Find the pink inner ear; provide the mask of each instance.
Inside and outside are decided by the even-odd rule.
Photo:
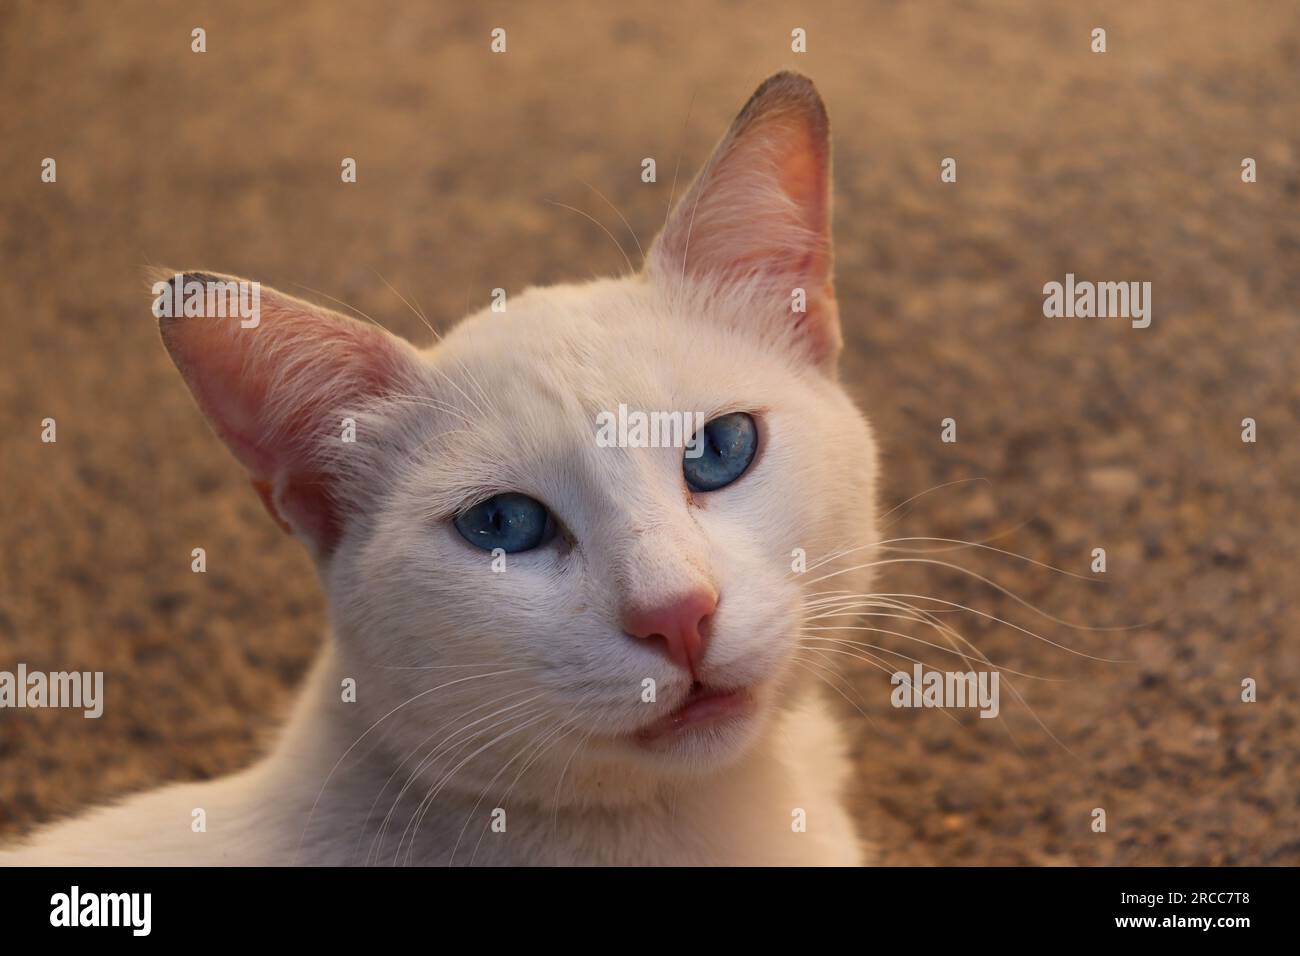
[[[790,197],[807,218],[809,230],[820,233],[826,225],[824,218],[828,199],[827,188],[828,157],[826,153],[826,144],[817,142],[806,125],[796,123],[795,128],[784,134],[787,144],[786,152],[780,162],[780,180],[782,191]]]
[[[820,364],[832,364],[841,342],[833,287],[829,208],[829,132],[824,108],[810,81],[792,74],[779,74],[763,84],[743,110],[677,208],[652,251],[648,268],[666,282],[691,275],[738,283],[758,278],[781,307],[788,303],[795,287],[806,290],[806,312],[789,314],[807,355]]]
[[[341,438],[343,415],[394,386],[409,359],[400,341],[377,328],[263,289],[260,324],[244,329],[237,320],[218,318],[162,319],[161,330],[165,344],[210,423],[247,470],[264,504],[279,524],[305,538],[320,555],[331,553],[343,524],[331,476],[320,470],[322,443]]]

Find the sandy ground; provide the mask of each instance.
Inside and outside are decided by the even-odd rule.
[[[1065,628],[960,571],[915,564],[885,568],[881,590],[938,596],[1034,630],[1060,648],[971,613],[953,621],[1000,665],[1059,681],[1016,679],[1030,710],[1009,700],[999,721],[889,708],[886,674],[844,657],[843,712],[855,743],[854,811],[888,863],[1099,864],[1300,863],[1297,551],[1300,434],[1300,7],[1283,3],[1176,2],[1136,4],[839,3],[790,9],[724,2],[618,13],[616,4],[268,4],[6,3],[0,6],[0,479],[0,668],[106,670],[112,705],[98,722],[51,711],[0,712],[0,836],[162,780],[205,778],[245,765],[282,714],[323,632],[322,603],[306,556],[267,519],[232,458],[207,432],[156,339],[142,265],[198,266],[343,299],[422,343],[428,333],[377,277],[382,275],[443,325],[504,289],[616,271],[623,256],[601,229],[553,203],[585,209],[637,253],[620,221],[584,182],[607,194],[646,245],[663,219],[675,163],[691,174],[755,84],[778,68],[796,68],[818,80],[836,131],[838,277],[848,348],[844,374],[885,443],[884,508],[951,481],[889,516],[889,534],[980,540],[1088,576],[1092,548],[1108,551],[1101,584],[969,548],[934,556],[980,572],[1057,618],[1110,631]],[[1153,324],[1044,318],[1041,286],[1065,277],[1153,282]],[[488,31],[508,28],[508,54],[488,54]],[[358,184],[340,184],[341,157],[359,160]],[[958,183],[940,183],[939,161],[958,158]],[[208,54],[190,53],[192,27],[208,29]],[[790,29],[808,29],[809,52],[790,53]],[[1108,53],[1089,52],[1092,27],[1108,29]],[[658,158],[658,183],[639,181],[643,156]],[[895,640],[885,646],[939,663],[943,657]],[[194,546],[208,549],[208,574],[189,571]],[[38,178],[45,156],[58,159],[57,185]],[[1258,680],[1259,702],[1239,701],[1244,677]],[[1258,443],[1239,440],[1245,416],[1258,420]],[[57,419],[57,444],[39,441],[44,417]],[[1245,156],[1258,160],[1258,183],[1240,181]],[[1107,809],[1107,833],[1090,831],[1092,808]],[[939,441],[944,417],[957,420],[958,442]]]

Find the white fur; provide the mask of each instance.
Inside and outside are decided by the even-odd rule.
[[[867,424],[825,367],[809,360],[789,311],[788,291],[770,277],[708,277],[654,266],[642,276],[527,291],[510,299],[507,313],[479,312],[426,352],[403,351],[402,387],[330,412],[357,417],[357,444],[321,441],[312,454],[334,479],[348,519],[336,548],[317,558],[334,630],[277,745],[257,765],[223,780],[165,787],[39,832],[29,844],[0,854],[4,863],[165,864],[854,864],[863,860],[859,840],[841,802],[848,769],[835,719],[797,658],[805,595],[791,552],[803,548],[810,562],[874,543],[875,450]],[[620,607],[679,594],[701,583],[720,595],[700,678],[710,685],[756,687],[759,715],[649,751],[628,735],[678,705],[692,679],[649,644],[622,633]],[[760,453],[733,486],[692,496],[682,480],[681,448],[597,448],[595,416],[622,403],[632,408],[752,413],[760,423]],[[462,508],[499,491],[519,491],[545,503],[565,526],[565,535],[543,548],[508,556],[504,574],[456,533],[450,519]],[[729,226],[691,236],[704,261],[726,261],[714,243],[737,233]],[[865,590],[862,574],[817,586]],[[357,680],[357,702],[340,699],[343,678]],[[645,678],[657,682],[657,704],[640,699]],[[196,807],[206,813],[206,833],[190,829]],[[496,808],[505,809],[505,833],[489,828]],[[283,297],[273,308],[311,308]],[[301,401],[272,390],[269,402]],[[791,827],[802,810],[807,832]]]

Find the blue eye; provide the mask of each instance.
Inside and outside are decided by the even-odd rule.
[[[745,413],[737,412],[718,417],[704,426],[702,436],[697,435],[683,458],[683,472],[689,486],[695,491],[706,492],[716,490],[732,483],[746,471],[753,459],[757,445],[757,429],[753,418]]]
[[[516,493],[503,493],[488,499],[470,508],[455,518],[454,524],[464,539],[475,546],[488,551],[500,548],[507,553],[530,551],[553,537],[554,524],[546,507],[530,497]]]

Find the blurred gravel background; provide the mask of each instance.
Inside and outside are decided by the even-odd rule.
[[[934,595],[1012,620],[1076,651],[1129,663],[1099,664],[971,614],[953,620],[999,664],[1064,681],[1015,681],[1042,725],[1004,691],[1002,721],[890,709],[886,674],[843,657],[858,770],[854,808],[887,863],[1008,864],[1300,863],[1297,540],[1300,512],[1300,9],[1291,3],[1143,3],[519,4],[3,3],[0,23],[0,668],[106,670],[108,711],[96,722],[62,711],[0,711],[0,837],[161,780],[206,778],[247,764],[282,714],[324,631],[322,604],[306,555],[268,520],[232,458],[205,429],[156,338],[141,266],[203,267],[341,298],[423,344],[428,333],[376,276],[380,273],[443,325],[487,300],[490,290],[614,272],[623,258],[600,229],[551,202],[584,208],[633,248],[620,222],[583,182],[610,196],[646,246],[663,219],[676,161],[691,175],[758,81],[781,67],[811,74],[826,97],[836,135],[838,279],[848,347],[844,376],[874,421],[886,450],[882,510],[949,481],[888,517],[890,535],[978,539],[1086,575],[1093,547],[1109,553],[1104,583],[1081,582],[1017,560],[966,550],[934,556],[973,568],[1059,618],[1117,632],[1063,628],[964,574],[916,564],[887,567],[880,590]],[[1041,286],[1069,271],[1083,279],[1152,281],[1154,324],[1043,318]],[[492,27],[508,28],[508,54],[487,52]],[[359,183],[340,184],[341,157],[358,159]],[[959,183],[939,183],[939,161],[957,157]],[[658,158],[659,182],[640,183],[643,156]],[[1239,702],[1242,678],[1259,681],[1259,703]],[[40,443],[40,421],[58,419],[58,444]],[[808,30],[808,54],[789,52],[793,27]],[[190,53],[192,27],[207,28],[208,53]],[[208,549],[208,574],[189,571],[194,546]],[[1108,53],[1089,52],[1094,26],[1108,29]],[[58,159],[58,184],[39,182],[45,156]],[[1239,441],[1244,416],[1258,420],[1258,444]],[[894,640],[888,647],[939,664],[943,658]],[[957,419],[958,443],[939,442],[942,418]],[[1092,807],[1107,809],[1108,833],[1090,832]],[[1256,158],[1260,181],[1242,184],[1240,161]]]

